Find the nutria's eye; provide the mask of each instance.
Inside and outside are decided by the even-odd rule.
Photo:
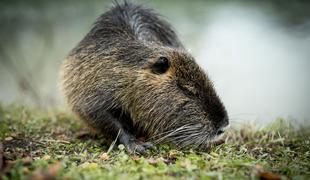
[[[170,67],[170,63],[168,59],[165,57],[162,57],[158,58],[156,62],[153,64],[151,68],[153,73],[156,74],[162,74],[166,72],[169,68]]]

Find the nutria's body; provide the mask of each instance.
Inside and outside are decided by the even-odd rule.
[[[199,147],[207,146],[212,139],[222,132],[222,128],[228,125],[227,114],[210,81],[206,75],[195,62],[192,56],[188,54],[168,23],[162,20],[151,10],[138,5],[125,2],[121,5],[117,4],[112,9],[100,16],[91,30],[65,60],[63,68],[63,86],[64,92],[73,111],[93,128],[113,139],[120,132],[118,139],[120,143],[125,144],[128,149],[142,153],[150,144],[136,141],[137,136],[143,136],[156,142],[169,141],[181,146],[193,145]]]

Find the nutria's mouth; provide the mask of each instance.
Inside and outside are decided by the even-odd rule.
[[[218,129],[211,141],[213,145],[214,144],[217,145],[221,144],[225,142],[224,138],[224,134],[229,127],[229,125],[228,125],[224,127],[219,129],[219,131]]]

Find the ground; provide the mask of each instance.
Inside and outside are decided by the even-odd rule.
[[[38,110],[15,105],[0,107],[0,179],[131,179],[310,179],[310,134],[307,127],[297,130],[281,119],[262,129],[258,129],[251,126],[244,125],[236,129],[230,129],[226,134],[225,143],[211,147],[208,151],[203,152],[192,150],[176,150],[172,145],[158,145],[157,150],[153,150],[147,155],[142,156],[128,154],[122,145],[114,144],[99,136],[92,135],[85,126],[75,117],[69,113],[55,110],[54,111]]]

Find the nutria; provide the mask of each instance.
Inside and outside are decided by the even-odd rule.
[[[181,43],[172,27],[153,10],[144,7],[133,3],[125,2],[121,4],[116,3],[111,9],[100,16],[94,24],[91,30],[71,52],[64,62],[62,71],[63,89],[68,102],[74,112],[91,127],[101,133],[108,138],[118,138],[118,142],[124,144],[130,152],[144,153],[146,149],[153,143],[136,140],[142,136],[153,142],[166,142],[174,143],[178,147],[207,147],[213,139],[223,133],[223,128],[228,125],[227,113],[212,84],[205,72],[198,66],[193,57],[189,54]]]

